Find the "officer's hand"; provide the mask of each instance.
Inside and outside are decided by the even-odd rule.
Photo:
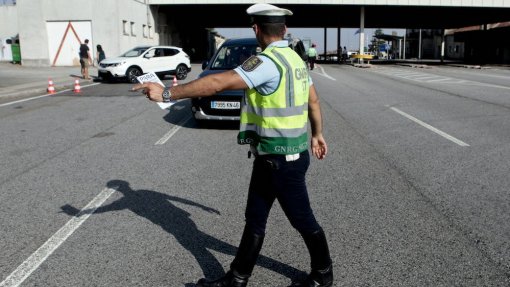
[[[139,84],[133,86],[132,90],[135,91],[141,90],[142,92],[146,97],[152,101],[161,102],[163,101],[162,95],[164,90],[164,87],[157,83],[151,82],[147,82],[149,83]]]
[[[324,159],[327,153],[327,145],[322,135],[318,136],[315,136],[311,138],[311,147],[313,156],[320,160]]]

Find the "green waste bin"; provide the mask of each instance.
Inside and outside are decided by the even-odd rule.
[[[21,59],[20,46],[19,44],[11,44],[12,56],[12,62],[15,63],[21,63]]]

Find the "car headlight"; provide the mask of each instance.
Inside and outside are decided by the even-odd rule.
[[[126,63],[125,61],[121,62],[112,64],[112,67],[117,67],[122,65]]]
[[[122,61],[124,62],[112,63],[107,63],[109,64],[103,63],[101,61],[100,66],[100,67],[104,68],[111,67],[117,67],[122,65],[126,63],[126,61]]]

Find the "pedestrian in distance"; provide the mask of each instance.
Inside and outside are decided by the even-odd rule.
[[[105,53],[101,45],[97,44],[99,45],[96,45],[96,57],[98,68],[100,63],[100,62],[106,58],[105,55]],[[102,79],[102,78],[98,72],[97,79],[99,81],[103,80]]]
[[[88,46],[89,40],[85,39],[83,44],[80,45],[79,52],[81,68],[81,72],[83,79],[85,79],[90,80],[89,73],[89,66],[92,65],[92,59],[90,55],[90,50]]]
[[[348,53],[346,46],[344,46],[342,52],[342,62],[346,63],[345,62],[347,61]]]
[[[309,49],[308,52],[308,60],[310,68],[310,70],[313,70],[315,65],[315,62],[317,58],[317,52],[315,48],[317,46],[313,43]]]
[[[242,103],[240,121],[240,128],[237,138],[239,144],[249,145],[248,157],[254,154],[254,159],[245,212],[245,224],[240,243],[235,257],[230,265],[230,270],[222,277],[216,280],[200,279],[195,286],[202,287],[246,287],[252,273],[264,241],[267,219],[273,204],[277,200],[291,224],[303,238],[311,260],[311,273],[301,281],[293,282],[291,286],[333,286],[332,262],[325,233],[317,221],[311,208],[305,178],[310,162],[309,146],[313,156],[320,160],[324,159],[327,153],[327,145],[322,133],[322,118],[318,95],[313,82],[307,71],[306,63],[290,48],[284,37],[287,28],[285,24],[286,16],[292,15],[292,11],[267,4],[254,4],[247,9],[247,14],[251,16],[252,29],[263,51],[259,55],[252,56],[237,68],[222,73],[212,74],[181,85],[166,88],[156,83],[137,84],[132,89],[141,91],[151,101],[164,102],[186,98],[206,97],[225,90],[245,89],[245,94]],[[307,127],[310,122],[311,138],[308,137]]]
[[[96,51],[97,55],[96,56],[98,66],[100,62],[105,59],[105,53],[101,45],[97,44],[99,45],[96,45]]]

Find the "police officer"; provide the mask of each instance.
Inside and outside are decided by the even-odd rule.
[[[210,287],[243,287],[247,285],[263,243],[268,215],[275,200],[279,202],[291,224],[303,237],[311,258],[311,272],[304,281],[294,283],[290,286],[333,286],[333,271],[327,241],[323,230],[316,220],[310,205],[305,178],[310,161],[307,128],[309,119],[311,127],[310,147],[313,156],[320,160],[325,158],[327,151],[327,145],[322,133],[322,119],[318,96],[312,81],[308,74],[306,64],[288,45],[287,41],[282,39],[286,32],[285,17],[293,12],[268,4],[255,4],[246,9],[252,20],[252,27],[263,52],[257,56],[252,56],[236,69],[204,77],[182,85],[165,88],[155,83],[148,83],[135,85],[132,90],[141,90],[152,101],[165,101],[208,96],[224,90],[246,89],[242,104],[238,144],[249,144],[251,153],[255,156],[249,189],[245,217],[246,222],[237,253],[227,273],[221,278],[211,281],[202,278],[198,281],[197,286]]]
[[[312,44],[308,51],[308,60],[310,67],[311,70],[313,70],[315,65],[315,63],[317,56],[317,52],[315,48],[317,46],[314,44]]]

